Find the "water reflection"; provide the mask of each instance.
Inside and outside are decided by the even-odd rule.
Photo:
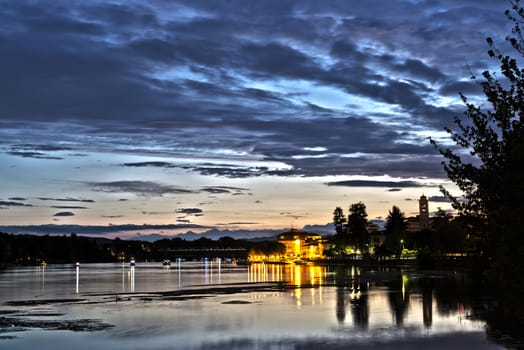
[[[130,291],[133,292],[135,291],[135,266],[131,266],[130,269],[130,273],[129,277],[130,283]]]
[[[145,303],[137,298],[125,298],[125,307],[96,303],[84,307],[82,303],[70,309],[71,318],[100,318],[117,326],[98,339],[104,346],[95,348],[124,348],[122,337],[132,335],[137,348],[162,348],[153,346],[154,340],[169,342],[174,347],[190,342],[196,348],[207,348],[201,344],[238,344],[239,339],[260,339],[260,343],[252,343],[257,348],[292,348],[291,344],[303,344],[302,348],[321,347],[324,341],[333,341],[334,349],[371,344],[399,344],[407,339],[416,339],[412,348],[418,348],[426,338],[450,334],[460,341],[467,332],[482,338],[485,322],[468,318],[478,301],[474,291],[479,289],[463,274],[443,275],[429,275],[413,271],[362,269],[358,267],[335,267],[304,265],[255,264],[248,266],[238,266],[219,260],[179,262],[164,270],[161,264],[140,262],[134,267],[128,264],[82,265],[81,282],[79,269],[73,270],[71,265],[60,267],[48,266],[46,271],[32,268],[0,271],[0,300],[32,299],[45,284],[46,289],[42,299],[65,298],[80,292],[86,298],[96,298],[91,292],[145,292],[171,291],[185,287],[189,297],[194,285],[200,290],[205,282],[211,284],[210,295],[217,284],[260,283],[276,282],[288,285],[281,290],[256,286],[241,293],[226,291],[204,298],[196,297],[167,300],[155,296],[152,302]],[[292,339],[282,346],[281,339]],[[109,345],[109,338],[118,340]],[[478,343],[486,342],[484,337]]]
[[[122,284],[121,291],[124,292],[125,292],[125,283],[126,271],[125,266],[123,261],[122,264]]]
[[[204,261],[204,278],[205,284],[209,284],[209,263],[207,258],[205,258]]]
[[[76,263],[76,287],[75,289],[77,295],[79,292],[79,267],[80,269],[79,263]]]
[[[326,280],[328,273],[326,266],[305,265],[291,264],[275,264],[258,263],[249,265],[248,274],[248,282],[254,283],[267,282],[281,282],[297,286],[292,292],[297,308],[301,309],[307,292],[307,300],[313,305],[323,303],[323,289],[313,287],[320,287],[326,284]],[[306,292],[305,287],[308,288]]]
[[[389,304],[392,311],[392,315],[393,321],[397,326],[402,326],[404,323],[404,319],[407,312],[408,311],[410,295],[409,289],[406,289],[406,278],[403,274],[400,279],[397,279],[390,281],[384,283],[387,288],[389,292],[387,293],[388,299]]]
[[[433,332],[442,326],[443,320],[450,321],[454,319],[454,325],[460,324],[466,326],[472,324],[469,315],[473,315],[478,300],[471,297],[478,293],[471,289],[471,285],[466,274],[460,274],[433,276],[426,276],[413,271],[409,272],[390,270],[362,270],[357,267],[333,268],[332,279],[328,278],[328,285],[332,281],[336,287],[334,315],[339,325],[345,330],[348,325],[359,331],[366,331],[373,329],[392,326],[404,330],[414,326]],[[451,329],[456,326],[450,325]]]
[[[393,325],[399,329],[415,322],[428,330],[433,326],[435,308],[440,317],[448,317],[453,314],[464,315],[472,312],[464,296],[462,275],[457,274],[451,277],[428,278],[404,271],[390,270],[376,271],[364,270],[358,266],[342,267],[284,264],[250,264],[248,271],[248,282],[285,282],[297,287],[291,291],[298,309],[302,308],[307,303],[322,303],[323,288],[313,288],[325,286],[335,285],[335,316],[338,323],[344,326],[351,324],[356,330],[365,331],[378,325]],[[304,299],[306,292],[312,296]],[[389,318],[383,317],[389,314]]]
[[[225,271],[221,260],[206,260],[198,262],[184,262],[177,260],[176,268],[164,269],[159,265],[143,263],[134,265],[121,264],[121,292],[150,291],[159,290],[159,280],[167,282],[161,289],[170,290],[204,283],[210,285],[242,282],[242,277],[251,283],[280,282],[293,286],[288,293],[297,309],[308,308],[313,305],[324,305],[326,292],[330,293],[333,303],[331,314],[337,324],[343,327],[350,326],[359,331],[365,331],[381,326],[394,326],[398,328],[416,324],[427,330],[433,329],[436,314],[438,318],[466,316],[472,312],[471,290],[465,290],[466,282],[463,275],[458,274],[448,277],[430,278],[403,271],[376,271],[364,270],[357,266],[343,267],[285,264],[252,264],[247,267],[226,266]],[[80,286],[80,270],[77,264],[73,292],[77,293],[97,289],[96,283],[102,275],[94,275],[87,266],[83,271],[82,286]],[[42,291],[44,290],[46,275],[45,267],[38,267],[38,273]],[[231,271],[238,272],[236,281],[225,277],[231,276]]]
[[[273,264],[258,263],[249,265],[248,276],[248,282],[284,282],[289,283],[298,287],[303,286],[321,286],[326,283],[327,271],[327,267],[325,266],[286,264]]]
[[[337,280],[337,274],[335,274],[335,282],[337,285],[337,297],[336,316],[337,320],[340,325],[344,324],[346,320],[346,310],[349,304],[351,312],[352,321],[355,328],[359,330],[367,330],[369,325],[369,300],[368,293],[369,283],[360,278],[361,274],[360,268],[354,266],[349,270],[350,274],[350,278],[346,279],[343,273]]]
[[[38,269],[40,273],[41,285],[41,293],[44,294],[45,292],[45,275],[46,265],[42,265],[44,264],[41,265],[36,268]]]
[[[182,261],[179,257],[177,260],[178,270],[178,286],[180,289],[181,285],[181,267]]]
[[[422,298],[423,320],[424,325],[427,329],[431,328],[433,320],[433,283],[431,279],[423,279],[420,283],[422,290]]]

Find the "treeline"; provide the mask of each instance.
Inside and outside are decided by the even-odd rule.
[[[139,261],[173,259],[180,257],[190,259],[203,258],[226,257],[238,259],[247,259],[249,253],[265,254],[280,253],[286,249],[283,245],[275,241],[254,242],[226,237],[215,240],[203,238],[193,241],[187,241],[180,238],[164,239],[155,242],[137,241],[130,241],[119,239],[95,238],[79,236],[75,234],[59,236],[49,236],[23,235],[0,233],[0,265],[4,266],[13,265],[37,265],[44,263],[105,262],[128,261],[133,258]]]
[[[422,265],[431,266],[440,261],[442,257],[471,256],[489,255],[493,251],[482,236],[482,232],[476,231],[470,217],[454,216],[440,209],[431,218],[427,217],[423,226],[420,217],[414,218],[418,230],[410,229],[408,220],[405,215],[397,206],[393,206],[386,219],[384,230],[380,231],[368,222],[365,203],[359,202],[351,205],[347,216],[344,215],[342,208],[336,207],[333,213],[333,221],[336,231],[329,254],[333,256],[344,255],[361,254],[384,260],[393,257],[400,259],[404,257],[416,257]]]

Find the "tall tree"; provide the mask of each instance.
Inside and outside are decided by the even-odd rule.
[[[385,229],[386,238],[384,244],[388,251],[392,251],[399,254],[402,248],[402,244],[406,239],[407,225],[407,221],[404,213],[397,206],[393,206],[389,212],[386,220]]]
[[[386,234],[404,234],[407,230],[407,221],[404,213],[397,206],[393,206],[391,210],[390,210],[386,219],[385,230]]]
[[[441,147],[431,140],[445,159],[443,165],[448,177],[463,191],[463,198],[457,198],[443,187],[441,191],[452,200],[454,207],[463,215],[475,217],[479,226],[476,231],[486,233],[484,238],[493,242],[492,246],[498,250],[492,253],[498,257],[497,261],[504,264],[504,260],[512,255],[511,250],[518,247],[524,250],[524,235],[522,231],[524,212],[524,178],[521,174],[524,164],[524,129],[523,125],[524,107],[524,70],[519,69],[517,59],[503,54],[496,48],[492,39],[488,38],[489,56],[498,61],[502,75],[499,81],[495,72],[484,71],[482,81],[473,78],[480,84],[487,99],[488,105],[482,108],[468,101],[467,97],[460,94],[466,106],[463,118],[455,117],[456,130],[446,129],[457,147],[453,149]],[[514,12],[506,11],[506,15],[514,23],[513,34],[506,39],[520,56],[524,57],[524,43],[519,22],[524,19],[524,9],[518,6],[521,0],[514,0]]]
[[[367,252],[369,245],[369,238],[367,230],[367,213],[365,204],[361,202],[350,204],[349,210],[348,221],[347,227],[351,243],[354,247],[362,252]]]
[[[346,221],[346,217],[344,216],[343,209],[340,207],[336,207],[333,213],[333,223],[335,227],[336,233],[338,235],[344,234],[344,230]]]
[[[524,188],[524,177],[522,173],[524,166],[524,70],[518,67],[524,56],[524,43],[521,26],[524,21],[524,10],[520,0],[511,0],[512,10],[506,11],[506,15],[513,25],[512,33],[505,39],[516,51],[517,59],[502,53],[495,45],[491,38],[487,39],[489,56],[498,62],[501,75],[494,72],[484,71],[480,80],[472,76],[482,87],[487,103],[479,105],[471,102],[461,94],[466,107],[463,118],[455,117],[456,130],[446,129],[457,146],[453,149],[440,146],[431,141],[445,158],[443,164],[448,176],[463,192],[463,198],[457,198],[444,188],[442,190],[453,202],[453,206],[463,215],[475,218],[478,225],[475,231],[484,233],[483,239],[489,243],[485,247],[493,247],[493,251],[486,251],[494,260],[495,283],[501,291],[507,293],[504,304],[509,304],[515,310],[524,310],[524,302],[517,297],[512,303],[507,301],[512,296],[524,293],[524,281],[517,277],[524,274]],[[520,315],[521,323],[524,327],[524,318]]]
[[[342,254],[346,253],[346,248],[348,248],[350,244],[349,239],[347,232],[346,225],[346,218],[341,207],[336,207],[333,213],[333,222],[335,227],[336,233],[334,239],[333,238],[332,251],[338,254]]]

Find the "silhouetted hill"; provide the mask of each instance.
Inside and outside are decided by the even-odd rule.
[[[275,240],[278,235],[286,229],[249,230],[230,230],[228,229],[222,230],[214,228],[201,233],[197,233],[190,231],[174,235],[154,234],[147,234],[149,235],[140,234],[126,239],[129,240],[139,240],[151,242],[166,238],[168,239],[176,237],[189,241],[196,240],[200,238],[206,238],[214,240],[217,240],[224,237],[230,237],[236,239],[243,239],[252,241]],[[334,234],[334,228],[333,224],[327,224],[325,225],[307,225],[300,231],[302,231],[324,235],[330,235]]]
[[[130,240],[81,237],[74,234],[57,236],[20,235],[0,233],[0,266],[11,265],[37,265],[44,262],[49,263],[101,262],[129,261],[132,257],[139,261],[147,260],[151,261],[167,259],[183,258],[192,259],[221,257],[239,259],[247,259],[249,253],[270,254],[276,252],[281,252],[285,249],[283,245],[273,240],[268,240],[256,242],[228,237],[224,237],[214,240],[201,236],[195,240],[186,240],[179,237],[163,238],[153,242]]]

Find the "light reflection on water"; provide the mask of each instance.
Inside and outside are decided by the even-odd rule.
[[[52,298],[85,293],[123,293],[165,291],[176,290],[198,285],[211,285],[237,283],[244,283],[248,281],[247,266],[238,266],[218,260],[212,260],[175,262],[168,268],[164,268],[157,262],[147,262],[137,263],[135,267],[131,266],[127,263],[64,265],[50,265],[44,266],[11,268],[0,270],[0,301],[19,300],[36,297],[43,298]]]
[[[460,275],[442,276],[429,276],[410,271],[384,270],[363,270],[356,266],[340,268],[313,265],[257,264],[238,266],[221,261],[204,260],[196,262],[177,262],[164,269],[157,263],[137,263],[135,268],[125,264],[85,264],[78,267],[63,265],[7,269],[0,272],[0,301],[45,299],[79,297],[99,302],[92,304],[61,304],[44,306],[65,313],[65,318],[82,319],[91,318],[114,324],[114,328],[98,332],[96,338],[80,332],[34,330],[29,332],[13,333],[17,338],[10,340],[0,340],[0,348],[67,349],[71,339],[77,344],[76,349],[96,349],[225,348],[244,349],[273,347],[283,349],[306,348],[313,347],[320,349],[327,340],[335,350],[347,345],[379,347],[389,343],[401,348],[411,343],[452,341],[447,348],[498,348],[485,340],[484,323],[467,317],[472,311],[471,299],[462,290],[466,284]],[[282,283],[290,286],[283,289],[226,293],[176,299],[156,299],[145,301],[137,297],[122,301],[96,299],[96,293],[119,294],[170,291],[241,284],[249,286],[261,283]],[[0,310],[10,308],[3,305]]]

